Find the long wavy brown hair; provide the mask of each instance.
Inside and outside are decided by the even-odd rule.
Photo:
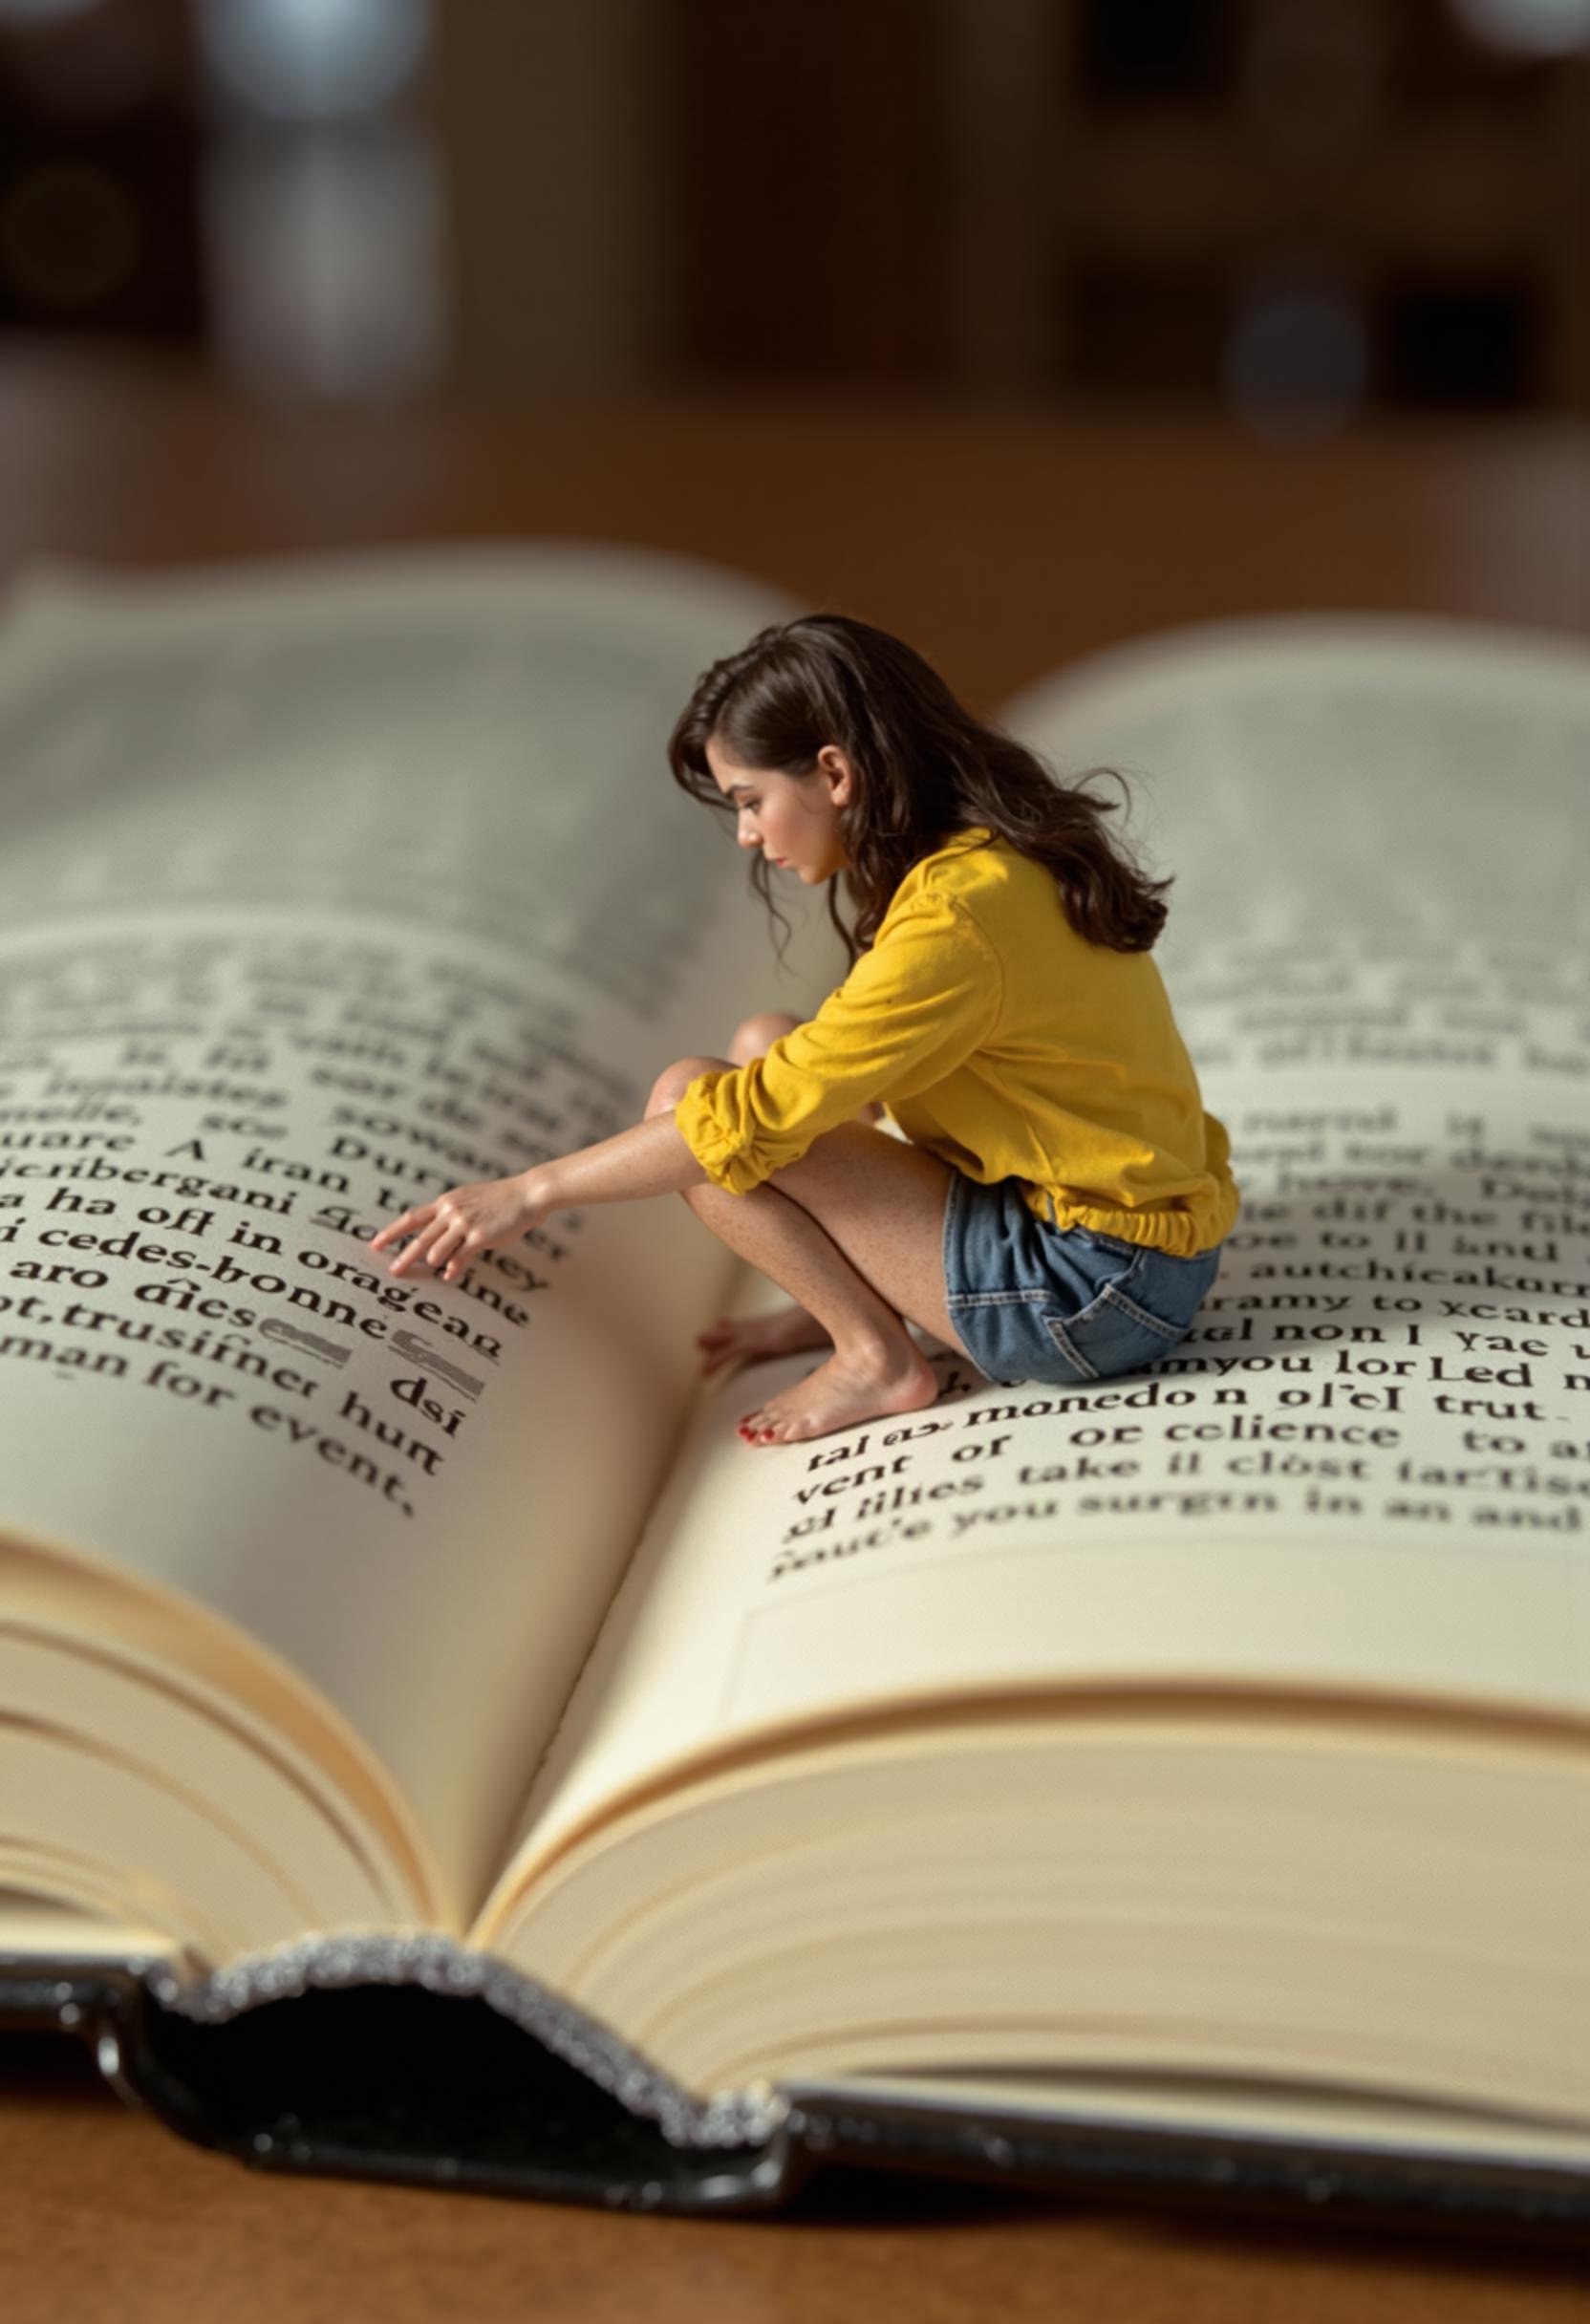
[[[837,878],[827,883],[828,912],[851,963],[870,945],[898,885],[913,866],[968,826],[983,826],[1052,872],[1069,922],[1087,940],[1122,952],[1150,951],[1168,916],[1162,897],[1173,881],[1148,879],[1103,823],[1117,806],[1080,787],[1099,774],[1128,785],[1117,769],[1099,767],[1064,782],[1043,759],[992,723],[976,720],[924,658],[895,636],[852,617],[822,612],[763,629],[741,651],[714,663],[700,676],[668,742],[673,777],[690,795],[733,816],[737,810],[716,783],[705,754],[709,737],[741,766],[796,776],[812,774],[824,745],[840,747],[856,778],[834,828],[848,863],[844,878],[857,915],[852,929],[840,917]],[[759,851],[750,864],[752,884],[787,940],[790,925],[773,898],[768,866]]]

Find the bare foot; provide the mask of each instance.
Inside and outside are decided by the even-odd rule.
[[[860,1353],[835,1354],[812,1373],[743,1416],[737,1426],[743,1440],[754,1446],[800,1441],[832,1432],[868,1419],[919,1409],[936,1400],[940,1385],[930,1364],[908,1337],[898,1346],[868,1356]]]
[[[806,1309],[795,1303],[771,1314],[745,1318],[722,1318],[697,1338],[697,1345],[703,1351],[702,1371],[708,1374],[736,1359],[750,1361],[831,1345],[830,1335]]]

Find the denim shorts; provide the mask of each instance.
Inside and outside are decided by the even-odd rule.
[[[1072,1385],[1144,1369],[1167,1354],[1187,1333],[1219,1269],[1220,1245],[1194,1257],[1178,1257],[1079,1226],[1062,1230],[1040,1217],[1024,1200],[1024,1182],[1015,1177],[985,1185],[954,1172],[942,1232],[948,1313],[969,1355],[991,1381],[1003,1386],[1026,1382]]]

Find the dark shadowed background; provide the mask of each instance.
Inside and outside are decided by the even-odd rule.
[[[1590,628],[1585,444],[1590,398],[1590,0],[0,0],[0,577],[40,553],[138,563],[431,540],[584,535],[706,555],[909,635],[980,707],[1089,648],[1177,622],[1303,608],[1386,607]]]
[[[793,8],[708,0],[0,0],[0,328],[104,351],[150,347],[201,359],[260,398],[368,405],[420,398],[449,385],[515,391],[794,385],[1229,413],[1266,439],[1346,430],[1381,413],[1584,414],[1590,402],[1586,10],[1581,0],[811,0]]]

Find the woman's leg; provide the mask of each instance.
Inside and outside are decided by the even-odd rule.
[[[795,1030],[802,1021],[785,1012],[766,1011],[742,1021],[730,1042],[727,1054],[730,1062],[737,1065],[746,1064],[766,1053],[775,1041]],[[881,1119],[885,1108],[879,1104],[870,1104],[855,1118],[866,1123],[872,1123]]]
[[[711,1185],[686,1189],[682,1197],[720,1238],[792,1296],[823,1327],[834,1343],[832,1356],[805,1380],[756,1406],[741,1421],[741,1431],[760,1444],[797,1441],[930,1404],[937,1393],[937,1377],[904,1327],[903,1316],[953,1347],[961,1345],[947,1313],[942,1266],[942,1224],[952,1173],[936,1156],[853,1121],[818,1139],[805,1156],[749,1194],[737,1195]],[[670,1109],[696,1075],[730,1061],[699,1058],[679,1061],[657,1079],[647,1115]]]
[[[780,1310],[752,1316],[720,1317],[698,1337],[697,1345],[702,1352],[702,1370],[708,1375],[735,1361],[751,1361],[831,1345],[830,1336],[819,1321],[799,1304],[792,1302]],[[727,1059],[736,1065],[747,1064],[765,1053],[774,1042],[795,1029],[801,1021],[786,1012],[766,1011],[741,1021],[728,1044]],[[870,1122],[880,1118],[883,1108],[873,1105],[856,1118]]]
[[[777,1040],[795,1030],[801,1021],[790,1013],[766,1011],[743,1020],[737,1028],[728,1045],[727,1055],[729,1062],[737,1065],[747,1064],[765,1053]]]

